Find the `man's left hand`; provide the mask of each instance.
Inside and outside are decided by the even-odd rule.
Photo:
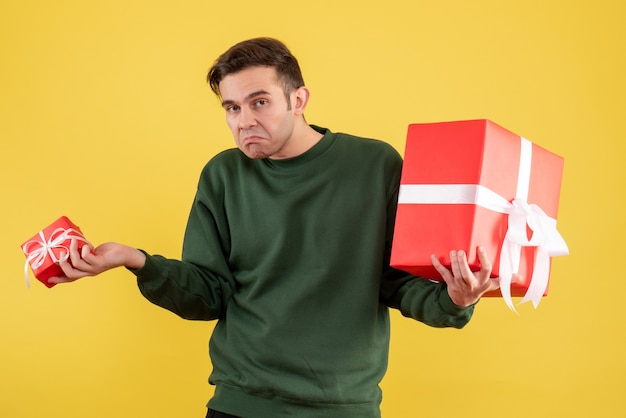
[[[435,255],[431,256],[432,263],[447,284],[447,290],[450,297],[455,304],[462,307],[469,306],[476,303],[481,297],[485,293],[499,288],[499,278],[490,278],[492,267],[483,247],[478,247],[477,251],[481,269],[477,272],[472,272],[468,264],[465,251],[450,251],[451,271],[442,265]]]

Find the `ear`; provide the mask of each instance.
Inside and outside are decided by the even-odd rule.
[[[306,87],[302,86],[292,92],[292,107],[295,114],[299,115],[303,114],[307,106],[310,95],[310,91]]]

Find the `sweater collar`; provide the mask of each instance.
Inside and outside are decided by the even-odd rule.
[[[290,158],[275,160],[267,158],[260,160],[269,167],[279,169],[289,169],[302,166],[324,154],[328,150],[335,140],[335,135],[328,129],[314,125],[310,125],[314,130],[324,135],[314,146],[305,152],[297,156]]]

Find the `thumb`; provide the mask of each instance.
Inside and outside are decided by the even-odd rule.
[[[498,277],[494,277],[496,278],[490,278],[489,281],[487,289],[487,292],[499,289],[500,287],[500,278]]]

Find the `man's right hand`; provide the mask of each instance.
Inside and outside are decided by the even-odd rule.
[[[89,245],[85,245],[78,252],[78,244],[76,240],[72,240],[69,251],[69,259],[58,263],[64,273],[64,276],[56,277],[51,277],[48,281],[51,283],[64,283],[71,282],[83,277],[97,275],[105,271],[118,267],[124,266],[129,268],[136,269],[143,267],[146,258],[144,253],[135,248],[112,242],[106,243],[94,248]]]

